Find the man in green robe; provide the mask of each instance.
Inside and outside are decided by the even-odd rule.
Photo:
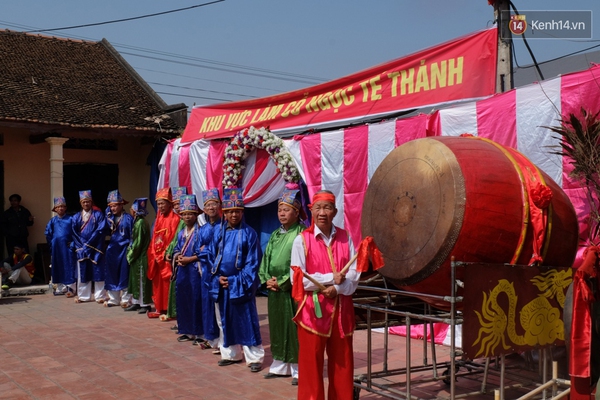
[[[268,311],[271,346],[273,361],[265,378],[269,379],[281,377],[292,376],[292,385],[297,385],[298,369],[298,347],[297,328],[292,320],[296,311],[296,305],[291,295],[290,266],[292,244],[297,235],[307,227],[299,223],[300,214],[304,215],[298,191],[295,187],[289,186],[280,197],[278,204],[278,217],[282,226],[272,234],[267,245],[259,270],[260,283],[265,285],[268,291]]]
[[[138,198],[133,201],[130,212],[134,218],[134,222],[131,235],[132,241],[127,251],[127,260],[130,266],[127,292],[132,295],[131,305],[123,310],[126,311],[138,311],[138,313],[145,313],[151,309],[152,299],[152,283],[147,277],[148,264],[147,251],[150,241],[150,232],[148,222],[144,219],[147,214],[146,206],[148,198]]]

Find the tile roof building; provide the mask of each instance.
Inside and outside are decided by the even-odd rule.
[[[22,196],[22,203],[36,218],[34,225],[29,228],[29,245],[32,250],[45,241],[44,228],[51,215],[53,197],[65,196],[70,213],[79,211],[78,190],[92,190],[94,201],[101,208],[106,205],[106,195],[111,190],[119,189],[125,198],[152,197],[157,185],[152,181],[165,140],[180,136],[187,121],[187,108],[186,104],[167,105],[107,41],[84,41],[4,30],[0,34],[0,199],[5,203],[3,209],[8,208],[8,197],[15,192]],[[0,240],[0,255],[5,254],[4,241]]]

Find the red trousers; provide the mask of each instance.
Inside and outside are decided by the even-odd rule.
[[[164,313],[168,308],[169,289],[170,283],[170,279],[166,279],[162,277],[160,273],[159,273],[152,279],[153,299],[157,313],[158,312]]]
[[[329,381],[328,392],[328,400],[353,400],[353,390],[354,367],[353,358],[353,336],[348,336],[341,338],[337,324],[332,330],[330,338],[320,336],[298,327],[299,352],[298,365],[298,399],[307,400],[325,400],[323,379],[324,363],[324,353],[327,352],[328,360],[327,376]]]
[[[571,390],[569,398],[571,400],[581,400],[583,399],[588,400],[592,400],[596,397],[592,393],[593,389],[591,386],[591,378],[583,378],[575,377],[571,376]],[[600,388],[596,388],[598,391]]]

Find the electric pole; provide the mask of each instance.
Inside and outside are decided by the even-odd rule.
[[[512,54],[512,35],[509,29],[510,10],[509,9],[509,0],[496,0],[493,5],[494,9],[494,15],[498,30],[498,41],[496,77],[496,92],[499,93],[513,89]]]

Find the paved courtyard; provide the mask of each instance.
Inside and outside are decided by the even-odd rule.
[[[296,399],[296,389],[289,378],[265,380],[262,375],[268,371],[253,373],[242,363],[223,367],[216,366],[219,357],[188,342],[178,343],[176,334],[170,329],[174,321],[164,322],[131,312],[125,312],[119,307],[107,308],[95,303],[75,304],[71,299],[47,293],[4,297],[0,299],[0,398],[17,399],[264,399]],[[406,338],[390,335],[388,369],[406,367]],[[415,387],[412,393],[420,398],[449,398],[449,386],[439,379]],[[355,335],[356,374],[367,373],[367,330],[358,330]],[[257,302],[266,354],[265,367],[271,362],[265,297],[258,297]],[[373,370],[380,370],[383,366],[383,334],[373,333]],[[481,387],[481,374],[459,379],[457,393],[465,393]],[[423,362],[423,343],[418,340],[411,340],[412,365]],[[438,361],[448,360],[449,347],[436,346]],[[382,394],[361,390],[360,399],[383,399]],[[405,378],[383,379],[384,384],[394,387]],[[487,395],[478,395],[473,398],[494,398],[491,389]],[[490,377],[490,389],[499,381]],[[431,370],[421,375],[431,376]]]

